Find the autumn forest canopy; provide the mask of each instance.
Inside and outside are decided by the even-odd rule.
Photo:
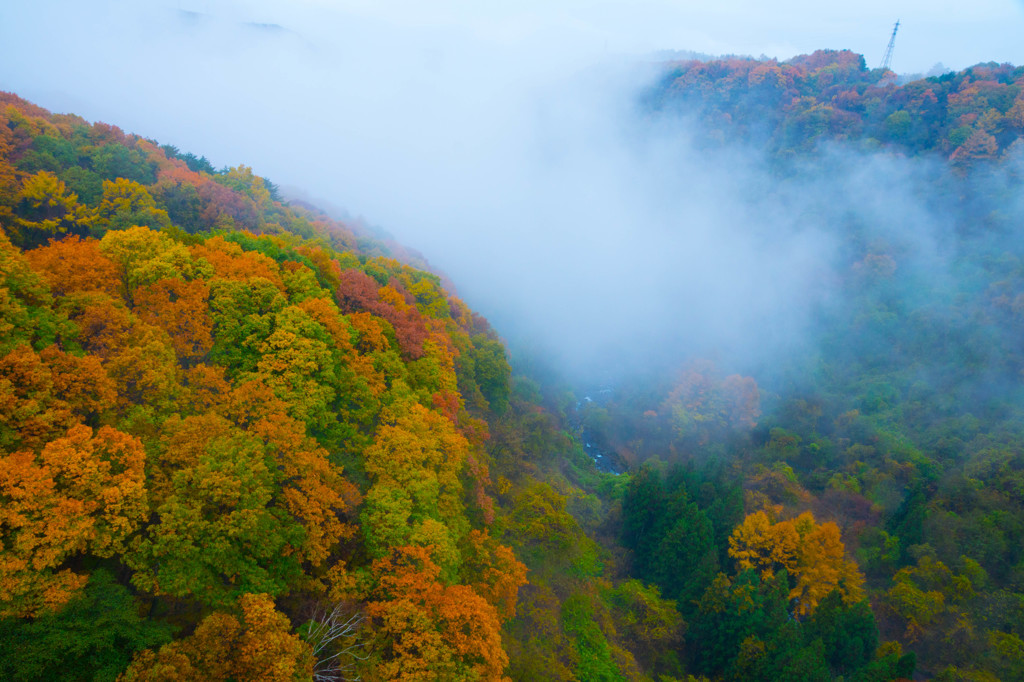
[[[638,137],[686,136],[688,152],[705,159],[756,153],[756,178],[745,201],[787,218],[732,226],[731,239],[783,243],[798,230],[813,230],[826,251],[806,253],[809,291],[759,322],[765,348],[775,325],[800,338],[762,353],[732,352],[680,341],[648,367],[582,377],[537,354],[470,308],[422,257],[356,221],[339,220],[285,194],[247,165],[216,169],[204,156],[0,92],[0,678],[7,680],[562,680],[566,681],[893,680],[993,681],[1024,677],[1024,67],[992,63],[904,83],[848,51],[823,51],[783,61],[742,58],[666,62],[628,105]],[[708,308],[724,319],[747,314],[777,282],[753,280],[747,308],[679,297],[658,316],[685,318],[689,308]],[[630,311],[607,306],[610,327]],[[798,326],[780,311],[800,308]]]

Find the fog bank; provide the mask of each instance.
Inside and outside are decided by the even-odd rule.
[[[547,10],[541,4],[494,16],[470,4],[444,4],[434,13],[400,2],[388,16],[366,3],[297,3],[285,17],[268,5],[215,2],[140,7],[122,2],[65,3],[43,0],[6,17],[0,85],[53,110],[74,112],[209,158],[216,166],[245,164],[280,185],[299,187],[390,231],[452,277],[462,297],[493,321],[500,334],[573,372],[627,371],[655,360],[671,362],[690,354],[713,355],[729,364],[752,367],[813,348],[815,311],[838,295],[836,226],[859,222],[940,267],[944,222],[912,188],[921,172],[908,162],[835,152],[824,167],[806,169],[798,180],[782,182],[756,150],[727,147],[703,152],[690,141],[701,133],[682,119],[656,119],[637,107],[637,97],[656,75],[656,67],[629,51],[653,46],[609,32],[621,12],[606,6],[606,16],[581,20],[574,3]],[[647,2],[629,22],[663,17]],[[672,35],[653,24],[663,48]],[[642,35],[634,26],[622,23],[622,36]],[[714,49],[714,44],[677,44],[678,48]]]

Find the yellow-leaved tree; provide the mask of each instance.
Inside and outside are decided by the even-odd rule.
[[[845,603],[852,604],[863,599],[863,576],[854,562],[846,558],[838,526],[833,522],[818,523],[810,512],[806,512],[793,519],[774,522],[765,511],[759,511],[747,516],[742,524],[735,529],[729,540],[729,555],[735,559],[740,570],[757,569],[766,577],[786,568],[791,580],[790,600],[795,600],[794,611],[797,615],[804,616],[811,614],[821,600],[834,590],[839,590]]]
[[[54,174],[48,171],[40,171],[24,179],[18,198],[14,220],[12,240],[23,245],[37,245],[43,243],[49,238],[73,232],[86,232],[91,221],[88,209],[78,203],[78,195],[68,189],[66,185]]]

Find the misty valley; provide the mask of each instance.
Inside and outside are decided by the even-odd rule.
[[[423,250],[263,177],[249,165],[218,168],[204,155],[67,112],[54,113],[10,91],[0,94],[0,679],[9,680],[719,681],[1024,681],[1024,68],[994,62],[907,79],[848,50],[823,50],[789,59],[688,57],[588,70],[536,114],[545,144],[492,183],[511,188],[509,201],[464,187],[444,201],[464,207],[474,224],[456,243]]]

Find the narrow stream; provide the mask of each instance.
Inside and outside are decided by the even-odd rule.
[[[573,425],[586,453],[594,462],[598,471],[619,475],[625,472],[626,468],[614,452],[605,451],[594,442],[596,440],[586,427],[583,413],[587,405],[594,404],[600,406],[606,405],[612,394],[612,389],[608,387],[603,387],[595,393],[596,399],[588,395],[578,401],[575,406],[575,417]]]

